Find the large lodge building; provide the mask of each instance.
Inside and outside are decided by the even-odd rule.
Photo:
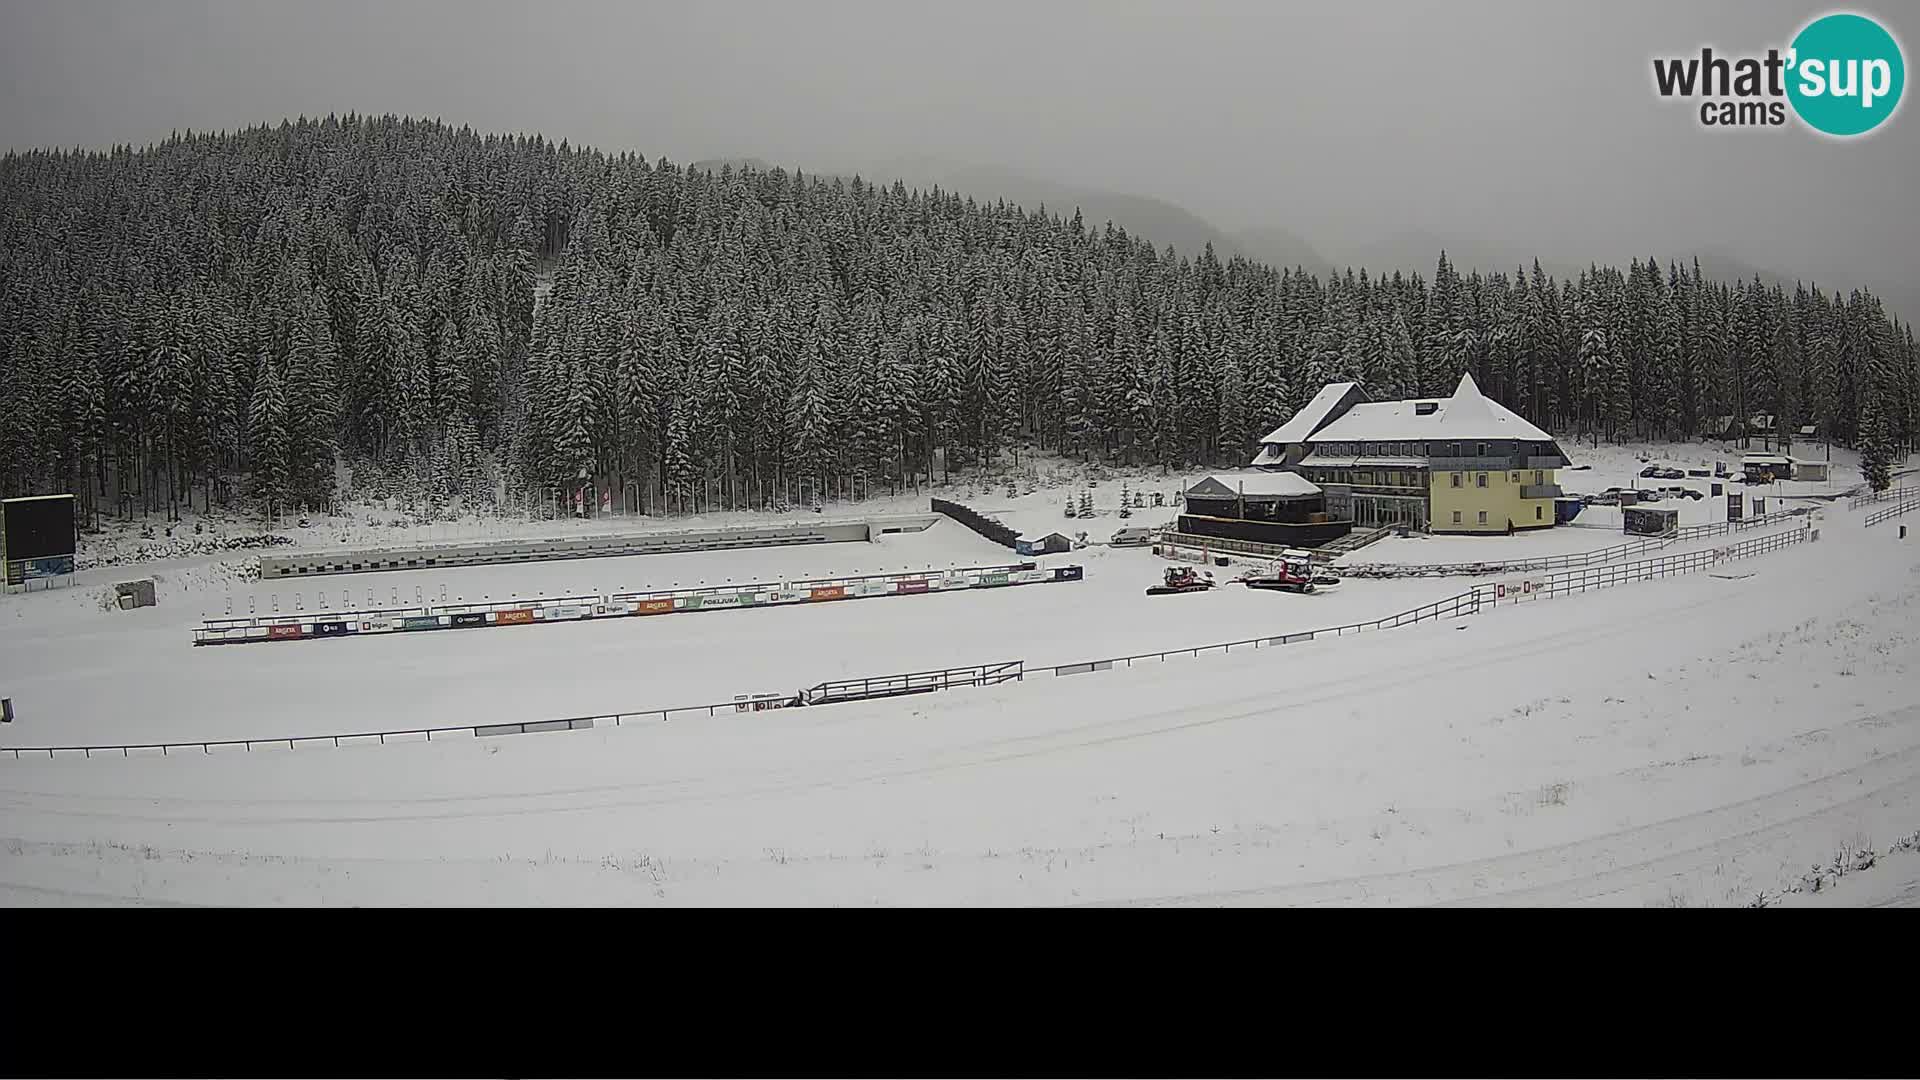
[[[1286,423],[1265,438],[1249,473],[1215,475],[1189,491],[1181,532],[1255,541],[1310,546],[1328,542],[1351,529],[1397,525],[1438,534],[1500,533],[1555,525],[1556,472],[1569,462],[1550,435],[1481,393],[1469,375],[1463,375],[1451,398],[1369,402],[1357,383],[1329,384]]]

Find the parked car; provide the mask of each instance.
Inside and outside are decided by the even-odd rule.
[[[1159,529],[1147,527],[1124,527],[1115,532],[1109,542],[1111,546],[1141,546],[1152,544]]]

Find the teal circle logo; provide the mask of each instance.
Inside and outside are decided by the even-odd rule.
[[[1811,127],[1830,136],[1847,137],[1868,133],[1886,121],[1897,109],[1904,87],[1904,60],[1897,40],[1875,20],[1856,14],[1841,13],[1822,16],[1805,26],[1793,40],[1787,94],[1796,113]]]

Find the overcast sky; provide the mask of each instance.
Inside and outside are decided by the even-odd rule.
[[[628,3],[563,0],[0,0],[0,143],[12,148],[153,142],[176,129],[218,129],[349,110],[435,116],[483,130],[527,131],[684,162],[711,156],[755,156],[810,168],[839,168],[923,154],[1173,200],[1229,230],[1266,223],[1290,227],[1331,254],[1397,229],[1474,235],[1490,246],[1585,262],[1693,247],[1724,251],[1794,275],[1851,269],[1872,284],[1913,283],[1920,260],[1920,118],[1912,103],[1871,138],[1838,143],[1798,128],[1706,131],[1690,107],[1654,97],[1650,57],[1781,45],[1823,6],[1762,0],[1730,2],[1187,2],[946,0]],[[1920,4],[1865,6],[1909,44],[1920,40]]]

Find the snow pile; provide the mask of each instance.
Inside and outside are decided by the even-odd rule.
[[[160,539],[127,541],[124,537],[110,535],[96,540],[83,540],[75,561],[76,571],[222,554],[235,551],[265,549],[292,545],[294,541],[287,537],[269,534],[257,534],[227,537],[177,536]]]

